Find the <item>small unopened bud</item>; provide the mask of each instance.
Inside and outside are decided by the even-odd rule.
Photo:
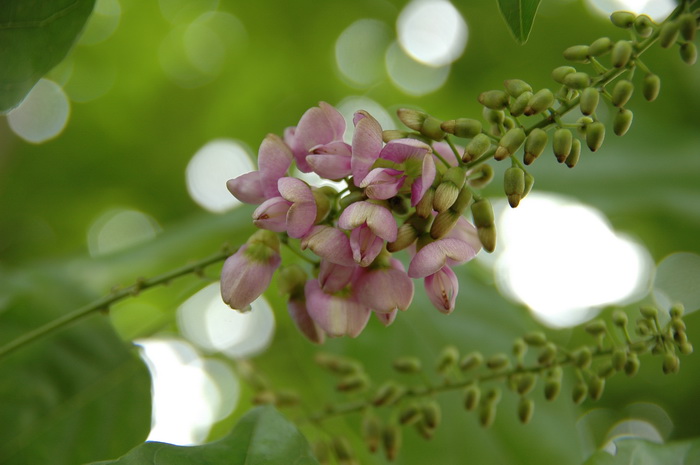
[[[422,407],[422,414],[423,420],[430,429],[434,429],[438,427],[441,421],[441,410],[439,405],[436,401],[432,400],[425,403]]]
[[[697,48],[693,42],[686,42],[681,45],[680,50],[680,55],[682,59],[686,64],[691,65],[695,64],[697,60]]]
[[[544,395],[546,400],[551,401],[557,397],[561,390],[561,379],[557,378],[548,378],[545,380],[544,391]]]
[[[659,34],[659,41],[662,48],[668,48],[675,44],[678,38],[679,32],[679,26],[677,22],[673,21],[666,21],[661,27]]]
[[[471,208],[475,226],[476,226],[479,238],[482,245],[487,252],[491,252],[495,250],[496,242],[496,232],[494,224],[494,219],[493,210],[489,201],[485,198],[481,198],[472,203]]]
[[[439,213],[435,218],[431,226],[430,235],[435,240],[439,239],[447,235],[453,228],[461,216],[462,215],[451,208]]]
[[[627,326],[628,322],[628,318],[627,314],[623,311],[618,309],[613,312],[612,316],[612,320],[615,325],[622,328],[623,327]]]
[[[581,149],[581,142],[577,139],[573,139],[571,151],[569,155],[566,159],[565,162],[568,167],[571,168],[575,167],[580,157]]]
[[[680,367],[680,361],[678,357],[673,353],[667,353],[664,355],[663,366],[663,370],[664,374],[673,374],[678,372]]]
[[[604,321],[600,320],[594,320],[589,323],[585,326],[585,330],[590,334],[594,336],[597,336],[605,333],[607,329]]]
[[[414,243],[418,236],[418,232],[414,226],[414,225],[408,222],[406,222],[398,228],[397,237],[396,241],[387,243],[387,250],[392,253],[402,250]]]
[[[621,40],[616,42],[612,49],[611,62],[614,67],[619,68],[626,66],[630,59],[632,55],[632,45],[629,41]]]
[[[591,81],[590,77],[587,73],[583,72],[577,72],[567,75],[564,79],[564,85],[572,89],[578,89],[578,90],[586,88],[590,85]]]
[[[678,17],[678,22],[679,30],[683,38],[687,41],[692,41],[695,39],[696,33],[698,26],[696,17],[694,13],[684,13]]]
[[[547,143],[547,135],[545,131],[539,128],[534,128],[527,137],[525,143],[524,163],[528,165],[541,155],[545,148]]]
[[[640,312],[642,316],[649,319],[653,319],[657,317],[658,315],[658,309],[652,306],[646,305],[641,307],[640,308]]]
[[[523,395],[527,395],[534,387],[536,383],[537,377],[532,373],[524,373],[518,380],[516,388],[518,394]]]
[[[392,367],[397,371],[401,373],[415,373],[420,371],[422,367],[421,362],[418,358],[414,357],[407,357],[409,356],[396,359],[392,362]]]
[[[479,413],[479,421],[482,427],[487,428],[491,427],[495,420],[497,408],[495,404],[487,403],[482,405]]]
[[[380,386],[372,398],[372,404],[376,406],[392,405],[394,403],[403,395],[404,389],[398,385],[393,382],[389,381]]]
[[[509,366],[510,362],[509,358],[504,354],[496,354],[489,357],[486,361],[486,365],[489,369],[494,370],[499,370],[507,368]]]
[[[419,217],[424,218],[428,218],[432,215],[433,209],[433,201],[435,193],[435,188],[430,187],[425,193],[421,199],[416,206],[416,213]]]
[[[633,114],[631,110],[625,109],[624,108],[619,110],[615,116],[613,122],[613,128],[614,132],[617,136],[621,136],[625,135],[631,126],[633,119]]]
[[[588,388],[589,395],[591,399],[595,401],[600,399],[604,390],[605,384],[605,379],[595,375],[589,379]]]
[[[514,341],[512,350],[513,354],[516,358],[520,358],[521,357],[527,352],[527,348],[528,348],[527,344],[523,338],[518,338]]]
[[[354,461],[354,456],[349,441],[344,437],[334,437],[332,441],[332,448],[334,453],[336,457],[340,463],[345,463]]]
[[[525,187],[524,192],[522,197],[525,198],[529,193],[534,185],[535,179],[531,174],[526,172],[525,175]]]
[[[518,128],[513,128],[507,131],[500,140],[494,156],[495,160],[502,160],[513,154],[518,150],[525,140],[526,135],[522,128],[516,127]]]
[[[611,360],[612,365],[615,370],[619,371],[623,369],[625,364],[627,360],[627,351],[621,348],[617,348],[613,353]]]
[[[340,380],[336,386],[336,389],[341,392],[358,392],[364,390],[368,385],[368,380],[366,375],[360,374],[353,374],[344,377]]]
[[[521,422],[525,424],[529,423],[533,415],[534,411],[534,403],[532,399],[524,397],[521,397],[519,401],[518,408],[518,417]]]
[[[479,352],[472,352],[466,355],[460,360],[459,366],[462,371],[467,371],[477,367],[482,364],[484,359],[482,354]]]
[[[581,137],[585,137],[587,129],[593,121],[594,120],[590,117],[586,116],[582,116],[582,117],[578,119],[576,123],[577,125],[577,129],[578,133]]]
[[[553,69],[552,76],[553,80],[560,84],[564,84],[564,80],[567,75],[577,72],[575,68],[570,66],[561,66]]]
[[[412,403],[401,410],[399,414],[399,422],[403,425],[411,425],[415,423],[420,420],[422,415],[421,411],[415,403]]]
[[[395,130],[383,130],[382,135],[382,139],[385,144],[393,140],[406,138],[409,137],[409,133],[405,131]]]
[[[265,390],[259,392],[255,394],[251,402],[256,405],[275,404],[277,399],[275,393],[269,390]]]
[[[574,362],[578,368],[582,369],[586,369],[590,367],[592,360],[592,353],[588,347],[582,347],[582,348],[573,353]]]
[[[512,79],[504,81],[504,86],[508,94],[515,98],[519,97],[522,93],[527,92],[532,92],[532,88],[529,84],[522,80],[518,79]]]
[[[382,442],[387,460],[392,461],[397,457],[402,441],[402,433],[400,427],[395,424],[390,424],[385,427],[382,433]]]
[[[613,45],[612,41],[607,37],[603,37],[596,40],[590,44],[589,48],[589,52],[590,56],[599,56],[603,55],[611,50]]]
[[[624,79],[617,82],[614,87],[612,91],[612,101],[613,105],[617,107],[621,107],[625,105],[628,101],[632,95],[634,89],[634,85],[628,80],[624,80]]]
[[[448,370],[455,366],[459,358],[459,353],[458,349],[454,346],[445,346],[441,352],[437,360],[436,366],[439,373],[444,373]]]
[[[460,191],[459,195],[450,209],[460,215],[468,208],[471,202],[472,198],[472,193],[470,189],[464,186]]]
[[[564,162],[571,152],[573,137],[572,133],[567,129],[563,128],[559,128],[554,132],[553,139],[553,150],[557,160],[560,163]]]
[[[320,366],[335,374],[339,374],[343,375],[356,373],[362,370],[361,366],[357,361],[345,358],[336,355],[320,352],[316,354],[314,361]]]
[[[491,146],[491,139],[485,134],[482,133],[475,136],[466,147],[463,158],[464,161],[469,161],[477,158],[484,154]]]
[[[499,90],[492,90],[483,92],[479,95],[478,100],[481,104],[490,109],[497,110],[502,110],[506,108],[509,101],[509,97],[507,93],[503,91]]]
[[[635,20],[633,25],[635,30],[640,37],[648,37],[653,31],[653,23],[649,16],[645,15],[639,15]]]
[[[469,411],[473,411],[479,403],[481,393],[479,388],[476,384],[471,384],[465,389],[464,394],[464,405],[465,409]]]
[[[627,359],[624,366],[624,370],[627,376],[634,376],[638,371],[640,366],[640,362],[638,356],[635,352],[630,352],[627,357]]]
[[[433,201],[433,207],[436,211],[441,212],[446,210],[452,206],[458,197],[466,179],[466,171],[461,167],[450,167],[442,177],[442,180],[436,189]]]
[[[489,123],[496,126],[503,124],[505,119],[505,112],[502,110],[497,110],[491,109],[487,107],[483,107],[482,114],[485,120]]]
[[[600,377],[605,379],[610,377],[616,373],[615,369],[611,363],[606,363],[598,367],[597,374]]]
[[[670,316],[673,318],[680,318],[683,316],[684,312],[684,305],[680,303],[676,303],[671,307],[670,312]]]
[[[486,186],[493,180],[494,174],[494,170],[490,164],[480,164],[470,175],[468,182],[470,186],[475,188],[480,189]]]
[[[572,393],[572,399],[575,404],[579,404],[583,402],[586,398],[588,393],[588,386],[584,382],[579,380],[574,386]]]
[[[532,91],[524,92],[512,101],[509,107],[509,111],[512,116],[519,116],[523,114],[525,110],[530,99],[533,95]]]
[[[557,348],[555,344],[551,342],[547,342],[542,349],[539,355],[537,360],[540,365],[550,365],[555,359],[557,355]]]
[[[402,109],[397,110],[397,115],[402,122],[408,127],[419,132],[424,136],[435,141],[441,141],[444,137],[445,133],[440,126],[442,122],[436,118],[424,112],[412,109],[400,108]]]
[[[458,137],[467,138],[472,138],[481,133],[482,129],[482,124],[479,120],[468,118],[458,118],[460,119],[446,121],[441,124],[442,130]]]
[[[611,14],[610,18],[613,24],[618,27],[623,28],[630,28],[633,24],[636,17],[634,13],[626,11],[616,11]]]
[[[554,102],[554,95],[551,90],[545,88],[540,90],[531,97],[525,109],[524,114],[527,116],[529,116],[540,113],[548,109]]]
[[[520,168],[516,166],[506,169],[504,176],[504,190],[510,206],[514,208],[518,206],[523,196],[525,188],[525,172]]]
[[[589,125],[586,129],[586,143],[589,149],[593,152],[597,151],[602,145],[604,140],[605,134],[605,127],[602,122],[596,121]]]
[[[566,60],[578,62],[587,62],[589,58],[589,45],[574,45],[576,46],[571,46],[564,50],[563,55]]]
[[[679,344],[679,349],[682,354],[687,355],[692,354],[694,350],[692,344],[686,341],[686,342]]]
[[[363,438],[368,447],[369,451],[373,453],[378,450],[381,439],[382,432],[381,429],[381,423],[378,417],[371,413],[365,413],[363,417],[361,429]]]
[[[596,88],[592,87],[587,87],[581,92],[580,103],[580,109],[583,115],[589,115],[593,114],[596,110],[599,102],[599,92]]]

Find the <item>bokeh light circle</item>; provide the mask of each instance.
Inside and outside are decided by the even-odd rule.
[[[48,79],[40,79],[34,87],[20,104],[7,114],[8,123],[13,132],[26,141],[33,143],[43,143],[57,136],[65,129],[70,113],[70,105],[67,97],[61,86]]]
[[[353,23],[342,32],[336,41],[335,48],[336,63],[341,74],[350,84],[362,87],[370,86],[383,78],[385,74],[383,63],[385,50],[390,42],[390,30],[384,22],[373,19],[362,19]]]
[[[677,4],[672,0],[588,0],[588,4],[593,10],[602,15],[608,16],[614,12],[622,10],[626,11],[630,11],[637,14],[645,14],[656,20],[660,20],[665,18],[673,11]]]
[[[446,83],[450,70],[450,66],[434,67],[422,64],[409,57],[395,41],[387,50],[385,60],[387,71],[393,83],[404,92],[410,95],[417,96],[421,96],[436,91]]]
[[[88,231],[88,248],[91,256],[99,256],[119,251],[152,239],[160,232],[161,228],[153,218],[142,212],[130,209],[119,208],[106,211],[97,219],[93,222]]]

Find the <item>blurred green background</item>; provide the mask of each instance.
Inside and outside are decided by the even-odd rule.
[[[369,99],[392,115],[399,106],[418,107],[442,119],[481,116],[478,93],[501,86],[503,79],[520,78],[539,88],[553,85],[549,72],[563,63],[562,49],[606,35],[614,39],[627,36],[582,1],[542,1],[529,42],[521,47],[513,41],[493,1],[453,1],[468,26],[466,49],[449,69],[404,70],[392,79],[387,70],[384,54],[396,37],[396,20],[407,2],[402,0],[314,1],[104,0],[99,2],[85,33],[66,60],[47,76],[62,86],[70,101],[70,117],[59,136],[40,144],[26,143],[11,130],[5,117],[0,118],[0,343],[95,299],[116,287],[214,253],[224,242],[239,246],[252,231],[249,206],[221,214],[204,211],[188,193],[184,173],[195,152],[210,141],[221,138],[236,139],[254,155],[263,136],[294,126],[305,110],[323,100],[336,105],[351,97]],[[176,307],[208,282],[191,276],[114,308],[110,319],[98,316],[0,361],[0,435],[9,439],[0,449],[0,463],[73,463],[116,457],[147,437],[151,407],[148,373],[125,341],[160,334],[177,336]],[[653,48],[644,57],[644,63],[662,79],[662,91],[656,102],[646,103],[638,91],[628,106],[635,112],[633,127],[623,139],[610,134],[600,152],[584,153],[578,166],[571,171],[546,155],[532,167],[536,190],[563,193],[604,211],[614,227],[644,244],[656,263],[675,251],[700,252],[700,115],[700,66],[689,67],[679,59],[677,49]],[[667,441],[700,436],[696,398],[700,367],[696,356],[683,358],[679,375],[661,376],[660,361],[645,355],[640,374],[631,380],[619,375],[610,380],[602,400],[574,407],[566,395],[551,404],[539,399],[532,425],[520,426],[515,414],[516,397],[506,393],[494,428],[481,430],[474,415],[461,411],[459,395],[443,396],[444,424],[430,443],[407,430],[399,463],[474,463],[551,464],[582,463],[604,440],[615,422],[637,413],[659,427]],[[460,269],[460,295],[456,312],[447,318],[432,310],[418,282],[415,305],[386,330],[373,320],[360,339],[328,341],[324,350],[360,358],[378,382],[388,377],[391,358],[404,354],[420,355],[429,365],[446,343],[463,350],[509,351],[514,337],[539,326],[524,308],[499,295],[488,269],[476,263]],[[291,326],[282,300],[273,288],[267,294],[276,315],[276,335],[270,347],[254,361],[275,385],[302,390],[304,399],[333,398],[333,378],[321,374],[311,362],[315,349]],[[90,253],[89,230],[104,213],[118,208],[146,213],[154,238],[108,253]],[[372,19],[367,51],[354,56],[350,69],[363,70],[367,79],[357,84],[342,73],[337,62],[337,38],[357,21]],[[364,463],[385,463],[383,456],[366,454],[357,435],[359,418],[329,421],[327,430],[348,435]],[[236,411],[212,429],[210,437],[222,436],[249,405],[250,392],[245,386]],[[578,330],[551,331],[553,339],[573,348],[586,339]],[[426,73],[429,91],[406,91],[403,80]],[[698,340],[697,313],[687,317],[690,340]],[[698,276],[686,276],[689,286],[700,284]],[[498,182],[487,192],[500,196]],[[206,273],[209,280],[217,279],[214,267]],[[321,433],[304,429],[311,439]]]

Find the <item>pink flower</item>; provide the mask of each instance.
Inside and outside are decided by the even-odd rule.
[[[279,195],[277,180],[285,175],[291,164],[293,156],[289,147],[277,136],[273,134],[268,134],[261,144],[258,154],[258,164],[259,170],[247,173],[227,181],[227,188],[236,198],[243,202],[253,204],[260,204],[265,200]]]
[[[360,334],[368,322],[371,313],[370,309],[358,302],[354,293],[344,296],[325,293],[317,280],[310,280],[306,282],[305,291],[308,312],[311,318],[331,337],[349,336],[354,338]]]
[[[430,300],[439,311],[445,314],[451,313],[454,309],[457,295],[459,290],[459,286],[457,278],[455,274],[449,266],[445,266],[435,273],[424,278],[424,284],[426,292]]]
[[[370,308],[376,313],[390,313],[397,309],[405,310],[410,306],[414,293],[414,287],[413,282],[406,273],[400,261],[392,258],[390,262],[390,266],[373,269],[359,268],[353,281],[353,286],[361,303]]]
[[[338,292],[349,284],[357,267],[353,262],[352,266],[345,266],[333,263],[326,260],[321,260],[318,277],[319,284],[324,291],[328,293]]]
[[[363,188],[366,196],[371,199],[375,199],[384,200],[396,196],[403,185],[406,179],[403,175],[403,171],[387,168],[376,168],[369,172],[362,181],[359,187]]]
[[[464,217],[460,217],[456,224],[447,236],[426,245],[415,254],[409,265],[408,275],[413,278],[422,278],[434,274],[446,265],[454,265],[463,263],[475,257],[481,247],[476,228],[469,223]]]
[[[254,224],[260,228],[267,229],[277,232],[287,232],[290,237],[299,238],[306,234],[312,227],[316,218],[317,208],[314,196],[309,186],[304,182],[296,178],[285,177],[278,180],[278,189],[282,196],[269,199],[262,203],[253,213]]]
[[[349,240],[346,234],[338,229],[324,225],[317,225],[312,228],[301,240],[300,246],[303,251],[308,248],[320,257],[332,263],[347,266],[352,266],[355,264]]]
[[[261,229],[253,235],[237,252],[226,260],[223,266],[221,274],[221,294],[223,299],[231,308],[241,311],[248,311],[251,303],[256,299],[266,290],[270,283],[274,272],[280,264],[281,260],[279,252],[279,240],[275,234]]]
[[[313,148],[305,160],[310,166],[312,170],[320,176],[327,179],[338,180],[350,175],[351,173],[351,146],[341,141],[331,142],[331,143]]]
[[[353,120],[355,125],[355,130],[352,141],[352,152],[351,167],[353,176],[354,184],[359,187],[362,180],[368,174],[382,149],[383,144],[382,133],[382,128],[375,118],[374,118],[365,111],[355,112]]]
[[[343,229],[352,230],[350,238],[350,246],[352,250],[354,260],[362,266],[367,266],[375,259],[382,249],[384,240],[391,242],[395,241],[397,236],[397,224],[391,212],[385,207],[366,201],[352,203],[346,208],[338,219],[338,226]]]
[[[398,311],[399,310],[395,309],[393,311],[386,313],[380,313],[374,312],[375,315],[384,326],[387,327],[393,323],[395,319],[398,312]]]
[[[290,298],[287,305],[288,311],[293,321],[302,334],[313,343],[322,344],[325,339],[325,335],[321,329],[311,317],[308,312],[305,299],[294,299]]]
[[[318,107],[311,108],[304,113],[296,127],[288,128],[285,132],[285,140],[291,148],[299,170],[303,172],[311,172],[312,166],[305,160],[312,151],[320,151],[317,153],[328,153],[324,150],[337,154],[337,148],[324,149],[323,146],[332,145],[338,142],[342,142],[346,124],[342,115],[333,107],[325,102],[320,102]]]

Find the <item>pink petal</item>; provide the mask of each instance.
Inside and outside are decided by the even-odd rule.
[[[365,189],[365,194],[368,198],[381,200],[388,199],[395,196],[403,185],[406,177],[401,176],[402,171],[386,168],[377,168],[370,171],[360,184],[360,187]]]
[[[423,159],[421,176],[417,177],[411,187],[411,205],[414,206],[418,204],[434,181],[436,176],[436,167],[432,155],[426,154]]]
[[[355,130],[352,141],[352,156],[351,165],[355,185],[358,186],[367,174],[378,157],[381,150],[383,142],[382,137],[382,128],[376,120],[367,113],[363,118],[357,120]]]
[[[317,211],[316,203],[312,192],[309,186],[304,182],[296,178],[286,177],[278,179],[278,187],[281,194],[284,198],[292,203],[288,211],[286,221],[287,232],[291,238],[299,238],[306,234],[314,224]]]
[[[273,134],[268,134],[261,144],[258,154],[258,166],[261,174],[260,179],[264,193],[269,198],[278,195],[277,184],[278,179],[285,176],[293,160],[293,155],[291,150],[283,141],[280,137]]]
[[[347,156],[330,154],[311,154],[306,157],[307,163],[311,166],[312,170],[322,177],[327,179],[336,180],[341,179],[351,174],[351,157]]]
[[[284,232],[287,228],[287,214],[290,208],[291,203],[281,197],[274,197],[262,203],[253,213],[253,222],[258,228],[270,230],[276,232]]]
[[[319,271],[318,280],[321,287],[325,292],[329,293],[338,292],[350,283],[352,277],[357,267],[355,265],[351,266],[346,266],[335,264],[326,260],[321,260]]]
[[[391,211],[382,206],[366,201],[354,202],[345,209],[338,220],[339,227],[343,229],[354,229],[366,223],[375,234],[385,240],[390,242],[395,241],[398,230],[396,222]]]
[[[350,244],[355,262],[364,267],[369,266],[380,253],[384,245],[383,240],[374,234],[368,226],[363,225],[352,230],[350,237]]]
[[[301,238],[301,245],[302,250],[309,248],[318,256],[333,263],[346,266],[354,266],[355,262],[347,235],[338,229],[329,226],[321,225],[313,226],[305,236]]]
[[[266,199],[260,179],[260,171],[252,171],[227,181],[226,185],[229,191],[239,200],[245,203],[254,204],[260,204]]]
[[[281,259],[278,253],[273,254],[268,260],[259,262],[250,259],[246,253],[249,245],[246,244],[224,262],[221,274],[221,292],[222,298],[231,308],[243,311],[266,290],[270,283],[275,270],[279,266]]]
[[[431,152],[430,146],[418,140],[405,138],[407,139],[396,139],[389,142],[380,152],[379,157],[385,159],[398,163],[402,163],[410,158],[415,158],[420,159]]]
[[[424,246],[412,259],[409,265],[408,275],[413,278],[422,278],[435,273],[448,263],[448,258],[451,264],[456,264],[463,263],[475,257],[477,251],[472,248],[469,244],[460,240],[451,238],[444,238]]]
[[[370,314],[370,310],[351,298],[344,298],[325,293],[321,289],[317,280],[310,280],[306,282],[305,291],[308,312],[311,318],[331,337],[349,336],[354,337],[358,336],[367,324]]]
[[[481,243],[478,237],[477,229],[467,220],[464,217],[460,216],[457,222],[451,231],[444,238],[451,238],[459,240],[466,243],[473,250],[475,255],[481,250]]]
[[[342,115],[336,108],[326,102],[320,101],[319,106],[323,112],[329,124],[333,131],[333,140],[342,140],[343,138],[346,126],[345,118]]]
[[[453,150],[451,148],[446,142],[433,142],[433,151],[438,153],[452,166],[457,166],[458,162]],[[435,156],[434,161],[436,163],[443,163]],[[463,151],[462,147],[457,146],[458,151]]]
[[[447,265],[433,274],[425,277],[424,284],[428,297],[436,308],[441,312],[447,314],[451,313],[454,309],[457,295],[459,290],[459,285],[458,280],[454,272]]]
[[[396,309],[405,310],[410,306],[414,293],[414,287],[413,282],[406,273],[398,260],[392,258],[392,267],[388,268],[372,270],[363,270],[357,277],[354,286],[360,302],[378,313],[388,313]]]
[[[382,313],[374,312],[374,313],[381,323],[386,327],[390,326],[394,321],[397,315],[398,311],[396,309],[392,311],[387,313]]]
[[[288,311],[293,321],[299,330],[312,342],[318,344],[324,343],[325,335],[323,332],[310,316],[307,309],[305,300],[294,300],[290,299],[287,304]]]

